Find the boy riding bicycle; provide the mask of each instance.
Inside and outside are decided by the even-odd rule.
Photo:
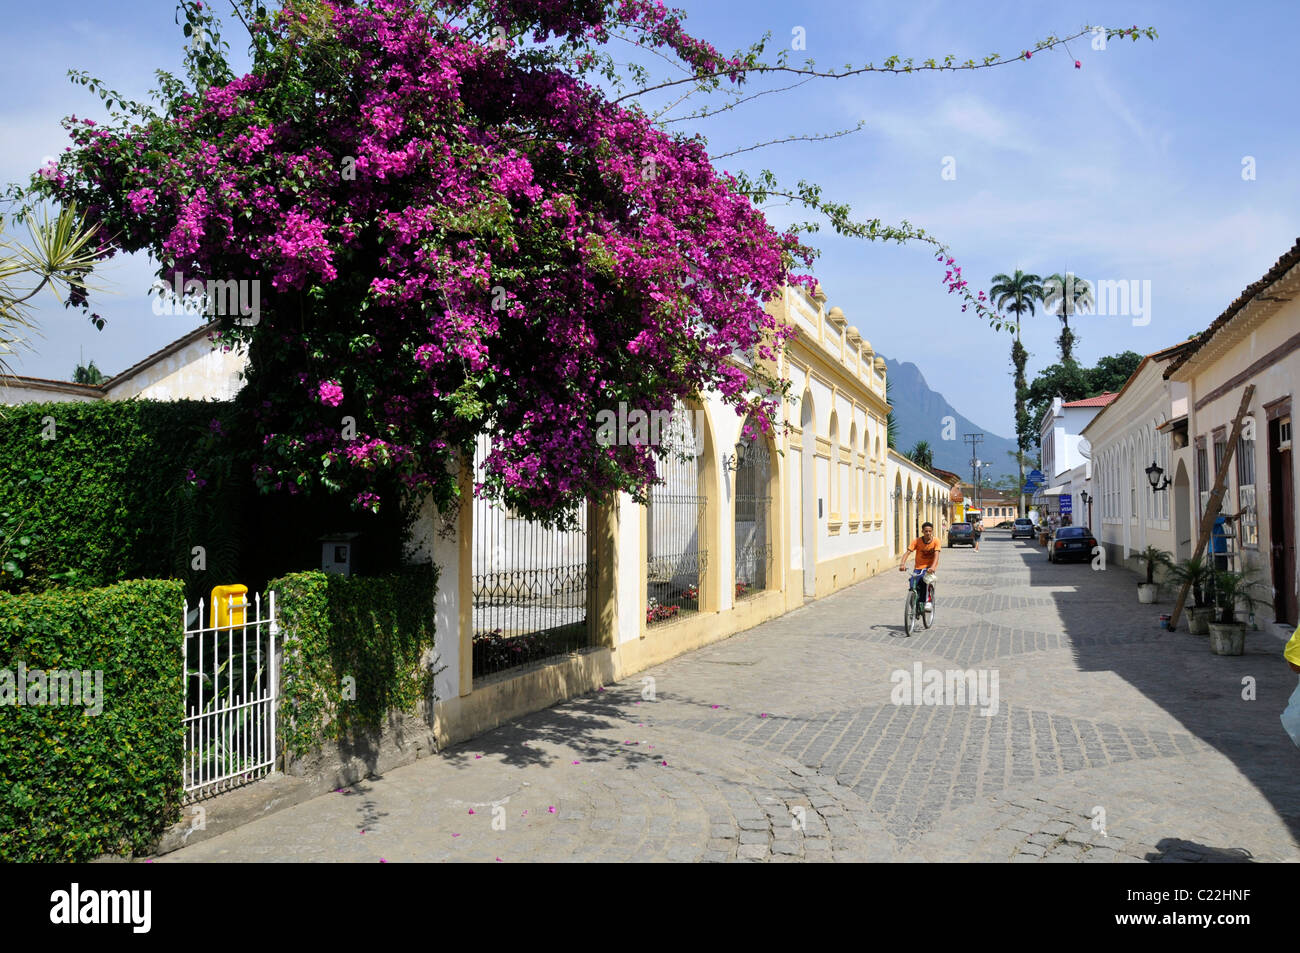
[[[899,572],[905,572],[909,553],[916,552],[915,570],[909,582],[909,588],[914,587],[918,580],[922,580],[927,572],[933,573],[937,568],[941,547],[939,540],[935,537],[933,523],[925,522],[921,526],[922,535],[912,541],[903,553],[899,568]],[[933,607],[933,584],[920,590],[921,600],[917,611],[923,611]]]

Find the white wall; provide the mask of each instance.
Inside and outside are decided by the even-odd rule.
[[[107,393],[108,400],[122,400],[137,397],[160,400],[199,399],[230,400],[237,394],[242,384],[240,376],[247,364],[246,351],[241,348],[225,351],[215,348],[204,336],[113,387]]]

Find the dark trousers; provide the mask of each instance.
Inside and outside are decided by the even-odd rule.
[[[926,601],[933,601],[934,586],[925,584],[923,577],[914,577],[911,584],[911,588],[915,589],[920,597],[921,609]]]

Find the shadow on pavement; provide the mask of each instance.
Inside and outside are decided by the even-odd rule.
[[[1282,643],[1270,631],[1247,631],[1245,654],[1238,657],[1212,655],[1208,637],[1187,634],[1185,617],[1176,633],[1160,630],[1160,614],[1172,613],[1176,592],[1162,585],[1158,603],[1140,606],[1137,600],[1138,573],[1112,566],[1098,572],[1088,563],[1050,564],[1038,543],[986,535],[985,542],[1002,551],[1014,546],[1021,570],[1028,568],[1030,586],[1044,591],[1072,585],[1072,590],[1050,592],[1080,670],[1114,672],[1177,720],[1192,734],[1225,755],[1269,802],[1295,838],[1300,841],[1300,756],[1278,720],[1297,681],[1281,656]],[[1174,849],[1179,842],[1170,840],[1171,850],[1216,851],[1199,845]],[[1122,712],[1098,712],[1113,719],[1122,717]],[[1234,860],[1248,859],[1228,851]]]

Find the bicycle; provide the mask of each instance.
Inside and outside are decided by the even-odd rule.
[[[932,626],[934,615],[933,581],[935,577],[933,571],[924,569],[920,570],[914,569],[909,579],[909,587],[905,603],[904,618],[905,634],[910,637],[915,627],[916,618],[919,613],[926,630]],[[921,595],[917,588],[917,580],[923,581],[930,589],[930,601],[920,604],[920,611],[918,614],[918,603]]]

